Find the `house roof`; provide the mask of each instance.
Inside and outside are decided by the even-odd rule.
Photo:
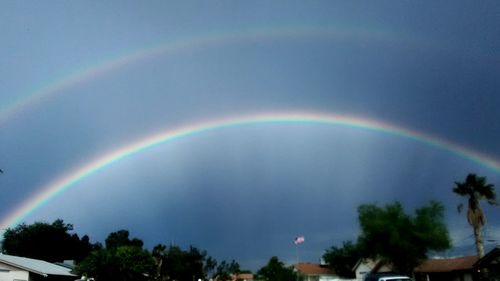
[[[360,265],[365,264],[370,268],[373,268],[376,264],[377,262],[371,259],[369,259],[360,258],[357,262],[352,269],[352,271],[356,271]]]
[[[500,246],[497,246],[494,248],[489,252],[482,258],[477,261],[474,265],[475,266],[480,266],[478,267],[484,266],[490,264],[499,264],[500,262]]]
[[[335,272],[331,269],[327,267],[323,266],[319,264],[305,263],[299,263],[294,266],[298,273],[306,275],[335,275]]]
[[[415,272],[447,272],[465,270],[472,270],[473,266],[478,260],[478,256],[466,256],[464,257],[453,258],[445,259],[431,259],[425,261],[415,268]]]
[[[55,264],[40,260],[22,257],[0,254],[0,263],[4,263],[13,267],[19,268],[30,272],[45,276],[51,275],[76,276],[70,273],[70,269]]]
[[[360,258],[357,262],[352,269],[352,271],[355,271],[363,264],[369,268],[371,272],[375,273],[378,272],[385,267],[387,271],[387,269],[391,270],[393,269],[393,265],[384,261],[380,260],[376,260],[368,258]]]

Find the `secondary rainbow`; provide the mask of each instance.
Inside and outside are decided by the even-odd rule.
[[[5,229],[14,226],[19,223],[38,208],[45,204],[58,195],[74,186],[79,182],[106,168],[112,164],[154,147],[190,136],[200,135],[205,132],[248,125],[271,124],[303,124],[339,126],[380,132],[420,142],[449,152],[485,166],[496,172],[500,172],[500,162],[465,147],[415,131],[395,126],[391,124],[371,119],[365,119],[353,116],[329,114],[309,113],[300,113],[277,113],[230,117],[223,119],[208,121],[180,127],[176,129],[168,129],[154,135],[149,136],[130,144],[110,152],[83,165],[65,173],[59,178],[39,189],[40,191],[20,205],[20,206],[3,218],[0,224],[0,229]]]
[[[254,28],[246,30],[224,31],[192,35],[187,37],[172,39],[166,42],[136,50],[129,50],[97,63],[81,66],[72,71],[67,71],[64,76],[55,78],[44,82],[28,93],[20,95],[15,100],[3,101],[0,107],[0,126],[22,112],[37,105],[42,102],[60,94],[71,93],[68,89],[105,76],[110,73],[124,69],[129,66],[155,58],[172,56],[183,52],[196,51],[235,44],[258,42],[262,42],[267,40],[320,38],[318,39],[379,42],[388,42],[397,41],[409,47],[430,48],[425,43],[416,41],[401,34],[396,34],[381,30],[371,30],[348,26],[320,26],[286,25],[284,26],[277,26]]]

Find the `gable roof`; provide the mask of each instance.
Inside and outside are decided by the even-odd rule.
[[[447,272],[465,270],[472,270],[474,265],[478,260],[478,256],[466,256],[464,257],[453,258],[445,259],[431,259],[425,261],[415,268],[415,272]]]
[[[335,272],[331,269],[327,267],[323,266],[319,264],[305,263],[299,263],[294,266],[296,270],[297,270],[299,274],[310,275],[335,275]]]
[[[77,276],[70,273],[70,269],[55,264],[40,260],[22,257],[0,254],[0,263],[2,263],[34,273],[44,276],[50,275]]]
[[[352,271],[355,272],[358,268],[360,266],[363,264],[364,264],[370,268],[370,269],[374,267],[376,264],[376,262],[374,260],[370,259],[361,258],[359,259],[358,259],[357,263],[353,266]]]
[[[497,246],[494,248],[483,257],[477,261],[474,265],[479,267],[488,265],[489,264],[499,264],[500,262],[500,246]]]
[[[360,266],[364,265],[369,268],[371,273],[375,273],[378,272],[385,267],[385,271],[389,270],[393,270],[393,265],[382,260],[376,260],[369,258],[360,258],[357,262],[352,269],[353,272],[357,271]]]

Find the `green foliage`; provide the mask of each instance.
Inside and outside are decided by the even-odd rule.
[[[484,249],[481,231],[482,226],[484,226],[486,222],[486,217],[480,205],[480,200],[486,200],[491,205],[498,205],[494,185],[488,184],[485,177],[480,177],[474,174],[468,174],[464,182],[455,182],[455,187],[453,188],[453,192],[468,199],[467,220],[473,229],[475,241],[478,257],[484,257]],[[458,204],[458,211],[461,212],[464,204]]]
[[[455,182],[455,187],[453,188],[453,192],[468,199],[467,219],[469,223],[478,232],[480,232],[480,228],[486,223],[486,218],[480,205],[480,200],[486,200],[491,205],[497,205],[495,189],[494,190],[494,185],[486,183],[486,177],[480,177],[473,174],[469,174],[464,182]],[[464,204],[459,204],[458,211],[461,212]],[[476,238],[476,243],[479,242]]]
[[[156,274],[156,264],[152,255],[147,251],[142,248],[142,241],[135,238],[130,241],[128,231],[124,230],[111,233],[106,240],[106,248],[95,250],[80,263],[75,267],[75,273],[95,278],[96,281],[107,280],[134,281],[133,280],[143,281],[152,280]]]
[[[183,250],[177,246],[171,246],[167,247],[163,245],[156,245],[154,253],[155,257],[158,261],[158,280],[168,280],[189,281],[203,279],[206,277],[206,270],[213,270],[216,265],[216,261],[212,257],[207,257],[207,253],[192,246],[187,250]]]
[[[118,230],[120,231],[113,232],[109,234],[105,241],[106,248],[109,249],[117,248],[121,246],[133,246],[140,247],[140,249],[143,245],[143,241],[139,239],[135,238],[131,239],[129,237],[129,231],[127,230]]]
[[[350,241],[344,241],[342,247],[340,248],[333,246],[329,249],[326,252],[323,256],[323,259],[328,263],[329,267],[333,269],[340,277],[349,278],[355,278],[355,275],[352,269],[360,258],[362,257],[361,252],[357,245]]]
[[[481,177],[474,174],[468,174],[464,182],[455,182],[455,187],[453,188],[453,192],[459,195],[478,200],[486,200],[489,204],[493,205],[497,205],[495,189],[493,184],[488,184],[486,181],[486,177]]]
[[[4,235],[3,251],[8,254],[34,258],[54,262],[72,259],[77,260],[77,266],[74,271],[75,274],[93,277],[97,281],[112,281],[116,280],[125,281],[173,280],[182,281],[188,281],[204,279],[211,273],[220,280],[229,280],[231,275],[240,272],[240,265],[235,261],[227,262],[223,261],[219,265],[215,259],[207,255],[207,253],[194,247],[184,250],[177,246],[168,247],[160,244],[154,247],[152,254],[143,249],[143,241],[137,238],[130,238],[128,230],[120,230],[109,234],[105,241],[105,249],[99,243],[91,244],[89,237],[85,235],[80,239],[77,234],[69,234],[73,229],[72,224],[66,224],[61,220],[57,220],[50,224],[38,222],[32,225],[22,224],[13,229],[8,229]]]
[[[77,263],[87,256],[93,249],[99,245],[92,245],[88,236],[83,236],[81,240],[77,234],[68,233],[73,230],[72,224],[65,224],[60,218],[51,224],[41,222],[37,222],[31,225],[21,224],[14,228],[10,228],[6,230],[2,247],[4,253],[14,255],[44,260],[50,262],[55,262],[74,259]]]
[[[451,247],[451,240],[446,226],[444,222],[444,206],[438,202],[432,201],[429,204],[416,210],[414,217],[407,215],[399,202],[387,205],[383,208],[370,204],[361,205],[358,209],[361,233],[358,239],[358,244],[362,253],[366,257],[379,258],[393,264],[398,271],[407,274],[411,274],[414,267],[427,257],[427,253],[431,250],[444,250]]]
[[[80,264],[77,268],[77,274],[84,274],[96,278],[96,281],[105,280],[166,280],[189,281],[201,279],[205,279],[208,271],[213,271],[217,265],[217,261],[211,257],[207,256],[206,252],[191,246],[188,250],[184,250],[177,246],[167,246],[159,244],[154,247],[151,254],[141,249],[142,242],[137,244],[138,239],[128,239],[128,231],[121,230],[121,231],[111,233],[106,240],[106,249],[93,252],[90,257]]]
[[[279,260],[275,255],[269,260],[268,264],[260,269],[257,274],[265,281],[292,281],[297,280],[297,276],[293,269],[289,267],[285,267],[284,263]]]
[[[77,274],[95,278],[96,281],[107,280],[134,281],[134,280],[143,281],[151,280],[155,273],[156,268],[155,263],[150,253],[137,246],[118,246],[117,248],[97,250],[93,252],[74,269]]]

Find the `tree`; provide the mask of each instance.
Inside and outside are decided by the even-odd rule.
[[[217,264],[217,260],[214,258],[210,256],[209,256],[205,259],[204,266],[204,271],[207,277],[213,275],[215,275],[214,271],[215,269],[216,271]],[[214,274],[212,274],[213,272]]]
[[[230,263],[223,261],[218,265],[216,269],[216,273],[214,274],[214,278],[217,280],[232,280],[232,275],[236,275],[240,273],[240,265],[234,260],[233,259]]]
[[[162,244],[158,244],[153,248],[152,255],[155,261],[156,269],[156,279],[161,280],[163,280],[161,274],[161,270],[163,262],[163,253],[165,252],[166,248],[166,246]]]
[[[106,248],[109,249],[116,248],[120,246],[135,246],[141,248],[143,245],[143,241],[137,238],[130,239],[129,236],[129,231],[127,230],[122,230],[124,229],[117,231],[109,234],[105,241]]]
[[[151,254],[146,250],[142,249],[142,241],[136,238],[130,240],[128,230],[121,230],[109,234],[106,240],[106,248],[98,249],[94,251],[74,268],[77,274],[95,278],[96,281],[107,280],[134,281],[132,280],[143,281],[152,280],[156,275],[156,265],[155,260]]]
[[[333,269],[340,277],[349,278],[354,278],[356,274],[351,270],[362,256],[359,247],[351,241],[344,241],[342,247],[340,248],[333,246],[329,249],[326,252],[323,256],[323,259],[328,263],[329,267]]]
[[[93,277],[96,281],[114,280],[127,281],[145,281],[152,280],[156,270],[156,266],[150,253],[140,247],[134,246],[118,246],[117,248],[107,249],[102,249],[92,252],[89,256],[76,266],[75,271],[77,274],[89,277]]]
[[[36,222],[30,225],[24,224],[20,224],[14,228],[10,228],[6,230],[2,247],[4,252],[8,254],[44,260],[50,262],[56,262],[66,260],[75,260],[77,263],[87,256],[92,250],[98,246],[90,243],[89,237],[85,235],[80,239],[77,234],[69,234],[73,229],[72,224],[66,224],[62,219],[57,219],[52,224],[41,222]]]
[[[275,255],[269,261],[266,266],[263,267],[256,273],[266,281],[292,281],[297,280],[297,276],[293,269],[289,267],[285,267],[284,263],[279,260]]]
[[[389,263],[393,264],[396,269],[402,273],[411,274],[414,267],[427,257],[427,253],[432,250],[437,251],[448,249],[451,245],[451,240],[446,226],[444,222],[444,209],[443,205],[432,200],[429,204],[416,210],[415,216],[406,215],[403,208],[399,202],[389,204],[382,208],[372,204],[361,205],[358,209],[361,233],[358,239],[358,244],[362,253],[366,257],[377,258]]]
[[[453,188],[453,192],[468,199],[467,221],[472,226],[474,234],[477,253],[479,258],[484,257],[484,250],[483,241],[481,233],[482,228],[486,222],[486,217],[480,205],[480,200],[486,200],[491,205],[498,205],[493,184],[488,184],[486,181],[486,177],[480,177],[474,174],[468,174],[464,182],[455,182],[455,187]],[[458,211],[461,212],[464,204],[458,204]]]
[[[213,270],[217,262],[211,257],[207,257],[207,252],[192,246],[186,251],[177,246],[172,245],[168,247],[162,245],[158,245],[155,248],[155,259],[161,261],[161,265],[159,265],[158,279],[163,280],[191,281],[205,278],[207,274],[206,270]]]

